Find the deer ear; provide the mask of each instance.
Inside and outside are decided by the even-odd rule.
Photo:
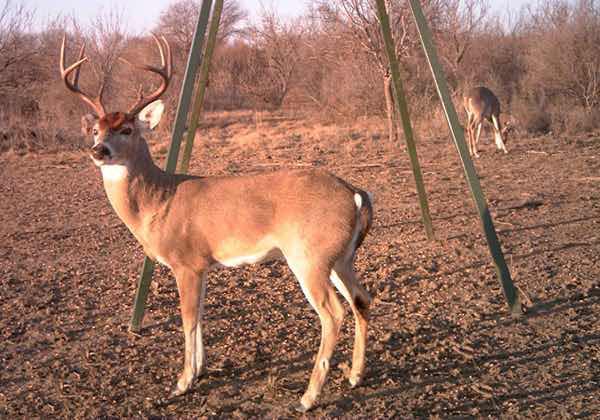
[[[82,133],[84,136],[88,136],[91,134],[93,127],[99,118],[96,115],[92,114],[87,114],[81,117],[81,129]]]
[[[138,118],[141,122],[145,123],[144,125],[151,130],[157,126],[161,119],[165,108],[163,100],[156,100],[145,107],[138,113]]]

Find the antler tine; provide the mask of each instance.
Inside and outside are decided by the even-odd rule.
[[[163,42],[166,48],[167,58],[167,73],[170,79],[172,76],[172,55],[170,46],[167,40],[164,36],[161,36]]]
[[[101,105],[102,103],[103,95],[105,90],[106,82],[106,78],[105,76],[102,80],[101,84],[98,91],[97,100]]]
[[[157,90],[147,97],[144,97],[141,88],[140,90],[139,97],[136,103],[132,106],[128,112],[130,115],[134,115],[140,112],[144,107],[158,99],[166,90],[172,76],[172,58],[170,46],[164,36],[160,38],[152,33],[152,36],[158,47],[161,59],[161,66],[160,68],[145,64],[135,64],[120,56],[119,59],[135,68],[152,72],[161,76],[162,80],[161,84]]]
[[[164,67],[165,67],[165,58],[163,48],[164,46],[161,41],[163,40],[159,39],[155,33],[151,32],[151,36],[152,36],[159,49],[159,51],[161,59],[161,66]],[[163,39],[165,38],[163,37],[162,37]]]
[[[88,95],[81,91],[78,85],[81,65],[89,59],[84,57],[85,45],[80,50],[79,60],[65,68],[65,63],[66,35],[64,35],[61,46],[60,61],[60,66],[61,76],[67,88],[76,94],[85,102],[100,116],[104,116],[106,113],[102,101],[102,93],[104,86],[102,82],[100,94],[96,98],[92,98]],[[75,72],[72,84],[69,80],[70,75],[74,70]]]

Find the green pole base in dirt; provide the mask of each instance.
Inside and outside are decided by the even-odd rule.
[[[376,0],[378,14],[381,29],[385,45],[393,83],[397,109],[401,117],[405,139],[415,182],[422,216],[422,221],[425,229],[426,235],[429,240],[433,240],[434,236],[433,227],[421,170],[417,154],[409,112],[407,103],[400,75],[399,67],[389,22],[389,18],[385,6],[384,0]]]
[[[182,85],[177,112],[172,134],[172,140],[169,149],[165,166],[165,170],[170,173],[175,173],[179,153],[181,140],[185,127],[187,119],[194,86],[195,77],[202,58],[201,53],[204,44],[205,36],[212,4],[212,0],[203,0],[200,11],[185,72],[184,81]],[[134,300],[132,316],[129,327],[129,331],[133,333],[139,333],[144,315],[145,305],[153,273],[154,265],[153,261],[146,257],[144,261],[138,286]]]
[[[477,174],[467,148],[462,127],[460,123],[449,92],[443,70],[439,62],[429,27],[418,0],[409,0],[410,5],[418,30],[425,53],[428,61],[453,139],[463,165],[464,173],[475,203],[482,226],[495,267],[500,282],[511,313],[515,317],[522,316],[522,309],[518,294],[510,275],[485,198],[483,194]]]
[[[140,331],[145,309],[145,304],[148,294],[152,276],[155,265],[153,261],[147,257],[144,260],[136,294],[134,300],[134,307],[131,320],[130,322],[129,331],[133,333],[139,333]]]

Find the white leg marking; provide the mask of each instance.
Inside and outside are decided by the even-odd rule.
[[[481,122],[477,125],[476,138],[475,144],[478,144],[480,138],[482,126],[483,125]]]
[[[506,149],[505,148],[505,144],[504,146],[503,140],[500,133],[495,133],[495,143],[497,147],[497,149],[502,150]]]
[[[177,383],[177,389],[181,392],[187,391],[193,381],[197,371],[197,367],[195,358],[196,348],[196,328],[192,328],[188,331],[184,331],[185,339],[185,360],[183,372]]]
[[[291,264],[290,265],[288,260],[288,266],[289,264],[291,270],[297,278],[301,287],[301,289],[306,298],[311,306],[316,310],[317,310],[316,302],[313,299],[311,295],[308,290],[305,280],[305,279],[301,272],[303,270],[298,270],[297,268],[293,268]]]
[[[163,265],[170,269],[172,269],[170,265],[166,262],[164,258],[158,255],[155,256],[155,257],[158,262]]]
[[[205,355],[203,343],[203,332],[202,334],[203,327],[204,307],[205,301],[207,282],[207,274],[206,272],[202,274],[201,284],[201,288],[198,307],[198,316],[196,328],[196,349],[195,353],[196,365],[196,369],[195,376],[199,375],[202,371],[204,367],[205,361],[206,356]]]
[[[353,300],[351,293],[344,283],[343,282],[335,270],[332,270],[330,275],[330,279],[336,288],[343,296],[349,303],[352,303],[352,298]]]
[[[498,121],[495,115],[492,115],[492,120],[493,124],[496,129],[496,130],[500,131],[500,129]]]
[[[475,157],[479,157],[477,146],[480,138],[482,126],[484,124],[480,121],[477,125],[476,132],[476,136],[474,140],[473,141],[473,146],[472,144],[473,150],[473,154]]]
[[[312,307],[317,310],[316,303],[309,292],[306,284],[307,260],[305,253],[300,250],[296,249],[294,253],[293,251],[291,256],[284,253],[284,257],[290,269],[293,273],[297,279],[305,296]]]
[[[497,118],[493,115],[492,114],[492,119],[494,127],[494,133],[495,143],[497,147],[497,149],[506,151],[506,150],[502,137],[500,130],[499,124]]]

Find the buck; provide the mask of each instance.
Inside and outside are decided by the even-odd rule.
[[[65,37],[61,46],[60,67],[64,84],[93,109],[94,113],[82,117],[82,131],[94,137],[90,156],[101,172],[106,193],[114,210],[142,246],[148,256],[171,269],[175,277],[179,295],[185,344],[184,368],[166,402],[187,392],[206,366],[202,322],[207,272],[214,267],[232,267],[283,257],[298,281],[309,303],[317,312],[321,325],[321,341],[307,389],[300,400],[299,411],[305,411],[313,407],[324,383],[342,324],[345,311],[336,294],[336,288],[349,304],[355,318],[355,339],[349,380],[352,387],[359,385],[364,373],[370,296],[359,282],[353,268],[354,255],[371,227],[373,213],[370,194],[323,170],[289,170],[244,176],[204,177],[167,173],[154,164],[147,143],[141,135],[160,121],[163,108],[155,102],[167,89],[172,73],[172,58],[168,41],[153,35],[161,57],[161,67],[127,63],[160,76],[162,84],[146,98],[140,88],[138,101],[126,112],[107,112],[102,102],[103,85],[95,98],[83,93],[78,84],[81,65],[87,61],[82,47],[77,61],[65,68]]]
[[[498,99],[492,91],[485,87],[476,87],[467,91],[463,98],[463,102],[467,115],[467,125],[468,145],[471,156],[479,157],[477,148],[484,120],[488,121],[493,127],[495,143],[498,149],[508,153],[505,145],[507,141],[507,137],[509,129],[508,123],[503,129],[500,120],[500,104]]]

